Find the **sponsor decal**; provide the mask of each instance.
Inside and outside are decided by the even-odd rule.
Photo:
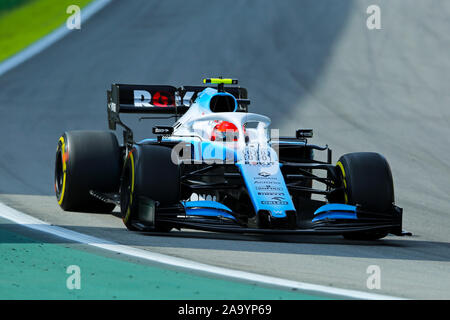
[[[278,180],[278,178],[276,177],[253,177],[254,180],[258,180],[269,181]]]
[[[286,201],[261,201],[261,204],[276,205],[286,205],[289,203]]]
[[[281,187],[277,187],[269,185],[264,186],[256,187],[256,190],[262,190],[279,191],[283,191],[283,188]]]
[[[139,107],[163,107],[174,106],[173,98],[173,94],[169,92],[163,91],[157,91],[152,93],[146,90],[133,90],[134,106]]]
[[[258,195],[271,196],[284,196],[285,194],[286,193],[276,192],[258,192]]]
[[[151,93],[145,90],[135,90],[133,91],[134,97],[134,106],[139,107],[152,107],[151,100],[152,98]]]
[[[282,182],[270,181],[255,181],[254,184],[267,184],[280,185],[281,183]]]

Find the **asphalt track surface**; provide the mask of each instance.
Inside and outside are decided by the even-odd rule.
[[[430,299],[450,299],[449,249],[450,113],[450,61],[448,54],[450,47],[450,2],[442,0],[387,1],[123,1],[116,0],[83,25],[81,30],[72,33],[35,57],[0,77],[0,201],[50,223],[129,245],[209,264],[300,281],[409,298]],[[218,75],[237,77],[248,88],[252,111],[270,116],[274,127],[291,136],[298,127],[315,128],[314,143],[331,145],[335,162],[341,154],[357,151],[376,151],[386,156],[393,171],[397,204],[404,208],[404,227],[415,235],[410,238],[391,237],[375,242],[350,242],[337,237],[268,237],[218,234],[183,230],[164,235],[152,235],[127,232],[117,215],[66,213],[59,209],[53,194],[53,165],[57,139],[67,129],[106,129],[106,91],[111,83],[198,84],[202,77]],[[381,7],[382,30],[368,30],[366,8],[375,2]],[[368,265],[379,265],[381,272],[381,290],[369,290],[366,286]],[[140,123],[139,136],[151,131],[152,122]]]

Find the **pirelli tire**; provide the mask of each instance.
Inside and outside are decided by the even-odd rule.
[[[122,175],[120,188],[121,210],[123,221],[128,230],[136,231],[135,223],[140,221],[139,211],[142,207],[144,202],[148,203],[152,203],[156,206],[164,206],[177,205],[181,199],[180,182],[180,166],[172,161],[171,148],[166,146],[158,145],[139,145],[129,152],[125,161]],[[160,223],[157,219],[157,208],[156,210],[153,223],[154,231],[161,232],[169,232],[172,228],[172,226]]]
[[[337,163],[337,169],[341,177],[344,187],[344,192],[341,200],[344,203],[355,205],[361,205],[362,208],[376,212],[388,212],[392,211],[394,200],[394,190],[392,174],[390,167],[386,159],[381,154],[370,152],[360,152],[358,153],[351,153],[341,156]],[[386,236],[387,232],[353,232],[344,234],[345,239],[358,240],[375,240],[380,239]]]
[[[109,131],[70,131],[63,134],[59,139],[56,153],[55,168],[55,191],[58,203],[63,210],[68,211],[106,213],[110,212],[115,208],[114,204],[104,202],[91,195],[90,190],[107,193],[117,193],[119,189],[121,168],[121,152],[115,134]]]

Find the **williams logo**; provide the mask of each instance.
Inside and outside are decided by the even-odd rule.
[[[262,171],[258,173],[259,176],[266,177],[270,176],[271,174],[264,171]]]

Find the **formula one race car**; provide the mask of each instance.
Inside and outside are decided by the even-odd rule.
[[[186,86],[178,88],[164,85],[137,85],[115,84],[107,92],[107,108],[109,129],[116,130],[117,124],[123,128],[123,145],[119,145],[116,135],[111,131],[69,131],[60,136],[56,154],[55,171],[55,189],[58,202],[62,209],[70,211],[97,212],[110,212],[119,205],[125,226],[131,230],[167,232],[174,228],[188,228],[209,231],[244,233],[319,234],[340,234],[349,239],[379,239],[389,234],[402,235],[402,209],[394,204],[394,187],[390,168],[385,158],[379,154],[366,152],[345,154],[333,166],[329,147],[307,143],[313,135],[312,129],[298,129],[294,137],[279,137],[276,130],[269,130],[270,121],[268,117],[248,112],[247,89],[237,86],[237,80],[213,78],[204,80],[205,86]],[[121,121],[120,113],[149,114],[160,115],[140,119],[162,119],[161,114],[168,114],[176,120],[172,126],[155,126],[152,130],[155,137],[135,142],[132,130]],[[315,151],[326,152],[327,161],[317,161],[314,156]],[[323,200],[312,199],[312,194],[322,195]],[[313,181],[322,186],[324,188],[313,187]]]

